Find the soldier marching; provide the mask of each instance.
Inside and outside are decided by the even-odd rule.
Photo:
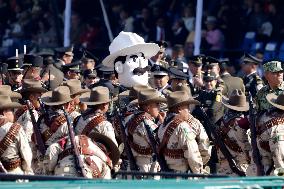
[[[7,72],[0,73],[4,79],[0,88],[0,171],[5,173],[70,176],[91,178],[112,179],[112,173],[121,170],[155,173],[164,172],[210,174],[214,173],[231,176],[270,175],[284,175],[282,142],[284,134],[283,125],[284,96],[283,69],[280,60],[263,61],[263,68],[266,86],[256,72],[257,68],[262,62],[248,53],[241,58],[241,64],[245,77],[241,79],[229,71],[230,62],[203,55],[194,56],[189,61],[188,67],[174,65],[158,55],[166,47],[165,43],[146,43],[142,37],[130,32],[121,32],[110,45],[110,52],[100,65],[99,60],[87,66],[86,57],[73,61],[73,47],[56,49],[58,60],[54,61],[54,53],[47,51],[7,59]]]

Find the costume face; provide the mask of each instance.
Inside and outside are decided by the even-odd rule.
[[[127,55],[126,58],[125,63],[119,61],[115,63],[115,69],[118,74],[118,79],[120,84],[126,87],[132,87],[136,84],[147,85],[148,83],[148,69],[146,68],[148,65],[148,61],[144,56],[142,53],[135,53],[137,54]]]

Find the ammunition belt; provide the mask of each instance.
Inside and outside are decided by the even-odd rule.
[[[175,129],[179,126],[179,124],[183,122],[182,120],[178,119],[174,119],[169,125],[166,130],[163,137],[159,150],[159,153],[163,153],[164,155],[164,150],[165,150],[167,145],[170,138],[173,134]]]
[[[257,134],[260,135],[265,131],[268,129],[272,128],[272,127],[277,125],[284,124],[284,117],[276,117],[274,118],[273,118],[263,124],[259,126],[258,126],[257,130]]]
[[[151,155],[152,153],[152,149],[149,147],[144,147],[137,144],[132,141],[129,141],[129,144],[133,150],[142,155]]]
[[[93,129],[102,122],[106,120],[106,119],[103,115],[99,115],[95,117],[89,122],[88,123],[83,130],[81,134],[84,135],[88,136]]]
[[[7,171],[11,171],[22,165],[22,162],[20,158],[18,158],[8,161],[1,161],[4,167]]]
[[[102,178],[102,174],[99,169],[96,163],[89,157],[88,157],[84,159],[86,160],[85,161],[87,165],[91,168],[92,172],[93,179],[94,178]],[[103,169],[102,172],[104,172]]]
[[[50,128],[48,128],[42,133],[43,137],[43,139],[45,142],[57,131],[60,126],[66,122],[66,119],[64,115],[60,115],[58,116],[54,119],[53,120],[49,127]]]
[[[10,145],[14,142],[15,142],[16,137],[21,127],[22,126],[17,123],[13,123],[8,132],[2,140],[1,139],[0,146],[0,154],[2,155]]]
[[[120,123],[118,119],[119,119],[118,116],[116,116],[113,121],[113,125],[116,132],[118,136],[122,136],[121,135]]]
[[[139,124],[146,118],[147,120],[147,118],[152,119],[145,114],[146,113],[142,113],[138,115],[134,115],[134,117],[130,120],[129,121],[126,125],[126,126],[128,130],[128,134],[132,135],[136,129]]]
[[[260,141],[259,144],[262,149],[268,152],[271,152],[269,144],[269,141]]]
[[[169,157],[173,159],[183,159],[184,157],[184,151],[181,149],[171,149],[165,148],[163,152],[164,155]]]

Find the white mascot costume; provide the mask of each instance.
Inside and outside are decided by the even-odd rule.
[[[118,79],[120,84],[124,87],[128,88],[132,87],[137,84],[146,85],[148,84],[148,59],[157,54],[159,50],[159,46],[154,43],[145,43],[144,39],[135,33],[129,32],[124,32],[122,31],[112,42],[109,47],[110,54],[104,59],[102,63],[106,66],[113,67],[118,74]]]

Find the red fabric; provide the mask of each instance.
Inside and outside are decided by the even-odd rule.
[[[58,143],[62,149],[64,149],[67,142],[67,138],[63,138],[59,140]]]
[[[247,130],[250,128],[250,124],[248,119],[249,118],[245,117],[241,119],[237,122],[239,126],[240,127]]]

